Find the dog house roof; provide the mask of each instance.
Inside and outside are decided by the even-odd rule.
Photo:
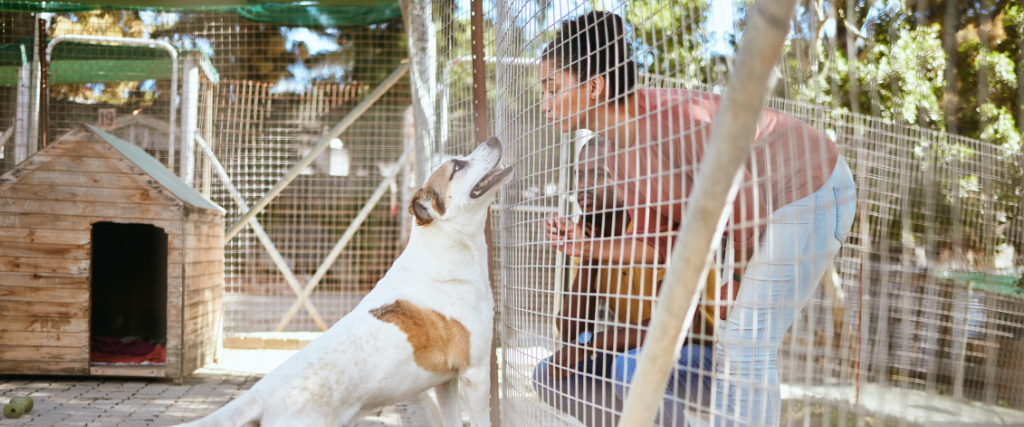
[[[131,143],[123,140],[91,125],[84,125],[91,131],[101,138],[158,182],[179,199],[188,204],[201,208],[219,211],[225,213],[224,209],[188,185],[142,149]]]

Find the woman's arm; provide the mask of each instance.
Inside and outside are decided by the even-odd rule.
[[[644,340],[646,335],[646,330],[650,322],[650,318],[644,320],[638,325],[633,325],[611,329],[595,335],[590,346],[594,349],[618,353],[628,351],[639,347]]]
[[[580,225],[563,218],[548,218],[545,226],[549,243],[560,251],[569,255],[580,257],[585,265],[594,262],[608,262],[620,265],[655,264],[663,262],[659,252],[646,242],[633,237],[623,236],[595,239],[588,235]]]

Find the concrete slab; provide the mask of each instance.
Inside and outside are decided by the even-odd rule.
[[[988,405],[978,402],[956,399],[950,396],[892,387],[882,387],[876,384],[865,384],[861,386],[859,399],[860,407],[878,417],[886,417],[927,426],[1024,426],[1024,412],[1012,409]],[[827,402],[840,402],[851,405],[858,399],[853,385],[821,385],[813,386],[790,384],[782,384],[781,389],[783,402],[788,399]]]
[[[0,403],[6,404],[9,398],[17,396],[32,396],[36,407],[27,415],[17,419],[0,419],[0,426],[69,426],[87,427],[171,426],[201,418],[223,406],[249,389],[262,377],[297,352],[290,350],[245,350],[225,349],[215,364],[205,367],[183,381],[182,386],[175,386],[167,379],[134,379],[116,378],[0,376]],[[355,427],[401,426],[406,427],[434,427],[429,413],[419,399],[381,409],[358,422]]]

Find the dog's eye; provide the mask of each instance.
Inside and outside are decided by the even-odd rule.
[[[452,162],[453,166],[451,174],[449,178],[449,181],[453,179],[455,174],[462,169],[469,163],[461,160],[454,160],[453,158]]]

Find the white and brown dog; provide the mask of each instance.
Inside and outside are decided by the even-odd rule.
[[[339,427],[351,424],[364,412],[407,400],[434,387],[445,427],[462,426],[458,387],[463,384],[473,427],[489,427],[489,391],[493,304],[488,275],[484,225],[497,188],[511,176],[511,168],[501,168],[502,146],[498,139],[492,138],[467,156],[446,161],[415,195],[409,208],[417,221],[407,247],[388,272],[352,312],[238,398],[206,418],[185,425],[192,427],[288,426]]]

